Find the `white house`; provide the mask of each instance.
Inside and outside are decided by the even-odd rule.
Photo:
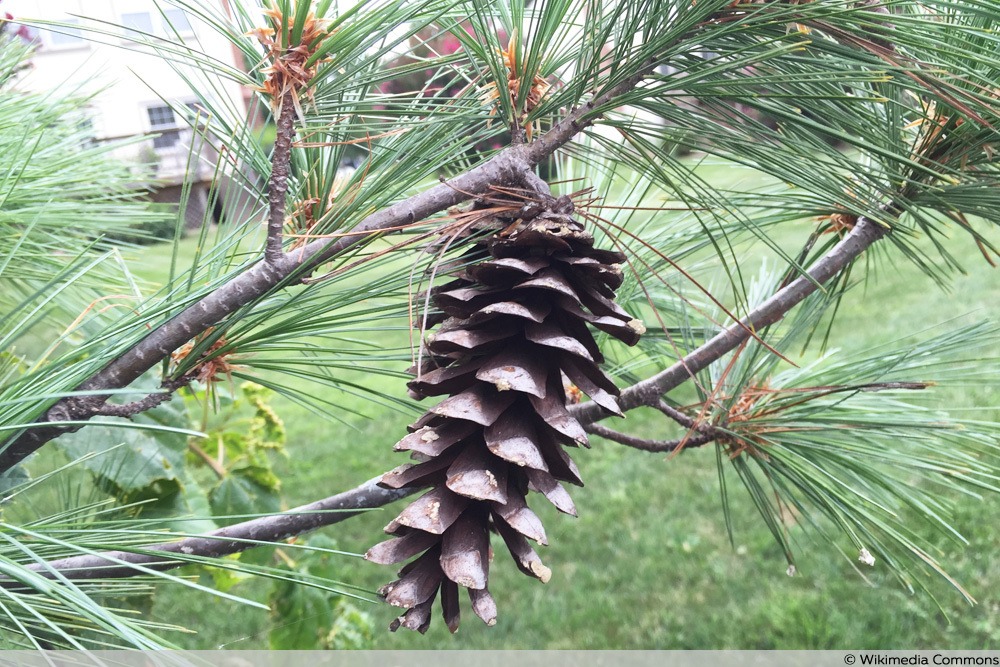
[[[175,202],[186,172],[192,185],[193,210],[188,210],[188,218],[201,217],[207,181],[212,177],[215,154],[195,138],[183,114],[196,114],[199,96],[211,95],[211,99],[241,117],[246,113],[248,92],[235,82],[219,79],[195,95],[180,72],[149,48],[130,45],[122,26],[167,39],[193,45],[211,57],[235,67],[242,66],[232,45],[201,21],[183,11],[160,3],[159,10],[152,0],[4,0],[3,9],[19,20],[57,21],[65,25],[48,29],[32,26],[31,31],[37,45],[29,70],[18,83],[25,89],[38,92],[59,89],[94,95],[89,110],[95,142],[142,135],[148,139],[123,150],[120,156],[138,164],[155,164],[155,177],[161,189],[155,199]],[[201,159],[193,170],[186,169],[194,140]],[[89,25],[109,34],[87,33],[95,39],[84,39],[84,29]],[[226,0],[216,0],[220,17],[229,12]]]

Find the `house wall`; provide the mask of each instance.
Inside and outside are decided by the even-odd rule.
[[[204,209],[205,189],[214,172],[217,155],[211,143],[198,139],[183,115],[193,115],[188,106],[206,98],[238,119],[246,116],[245,90],[238,83],[215,77],[203,83],[198,94],[192,91],[182,72],[196,80],[205,78],[189,68],[180,72],[151,47],[130,44],[120,24],[130,24],[164,38],[191,44],[211,57],[233,66],[237,65],[233,46],[206,24],[183,12],[168,15],[180,36],[173,32],[152,0],[4,0],[3,9],[21,20],[70,21],[108,33],[86,32],[87,40],[81,31],[63,27],[30,28],[37,41],[30,68],[17,84],[25,90],[70,92],[90,96],[89,113],[95,141],[104,141],[139,136],[147,137],[116,152],[119,157],[136,165],[137,175],[154,178],[159,191],[153,197],[159,202],[182,190],[177,186],[186,180],[192,183],[191,206],[201,210],[187,212],[188,218]],[[224,0],[215,3],[221,16],[226,12]],[[160,3],[164,10],[180,11]],[[174,113],[162,109],[172,105]],[[150,116],[150,108],[161,108]]]

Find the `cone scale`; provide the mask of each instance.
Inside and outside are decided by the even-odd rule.
[[[407,610],[390,625],[424,632],[429,627],[434,600],[439,597],[444,620],[453,633],[460,623],[459,588],[467,589],[473,612],[489,625],[496,623],[497,607],[487,587],[492,556],[490,533],[498,534],[519,570],[546,583],[551,575],[530,543],[548,544],[543,525],[527,503],[528,490],[540,493],[565,514],[577,513],[563,482],[583,486],[579,472],[565,448],[589,445],[585,431],[567,410],[567,384],[574,385],[605,409],[620,414],[615,384],[600,368],[603,358],[590,329],[597,328],[632,346],[645,328],[612,300],[622,281],[620,252],[593,248],[593,238],[575,218],[569,197],[559,197],[543,207],[524,207],[524,218],[503,218],[493,221],[502,231],[480,241],[470,254],[483,260],[465,267],[453,281],[433,291],[433,302],[439,313],[427,319],[427,326],[439,325],[426,339],[415,378],[408,385],[414,397],[447,396],[418,420],[394,449],[409,452],[414,461],[384,475],[380,484],[391,488],[432,487],[385,527],[392,538],[370,549],[365,557],[380,564],[406,563],[395,580],[378,591],[388,603]]]

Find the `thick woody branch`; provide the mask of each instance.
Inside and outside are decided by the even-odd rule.
[[[282,253],[282,234],[285,217],[292,142],[294,137],[295,103],[295,92],[293,87],[289,86],[282,96],[276,127],[276,135],[272,157],[272,167],[268,187],[268,200],[269,210],[265,251],[265,262],[274,266],[281,261]]]
[[[491,185],[516,185],[524,182],[525,174],[569,141],[613,103],[614,99],[631,90],[643,78],[637,75],[611,88],[571,113],[531,144],[511,146],[484,163],[450,180],[366,217],[347,234],[339,238],[314,241],[292,253],[281,254],[270,261],[260,262],[156,328],[141,341],[77,387],[76,391],[96,391],[126,387],[185,343],[239,309],[279,289],[302,279],[321,265],[374,233],[415,223],[479,194],[485,193]],[[57,423],[86,421],[102,411],[107,395],[93,394],[61,399],[31,426],[10,440],[0,453],[0,472],[8,470],[58,435],[78,429],[80,425],[66,425]]]
[[[413,493],[415,489],[384,489],[376,485],[377,479],[373,479],[351,490],[278,514],[251,520],[223,528],[204,535],[166,543],[137,547],[132,551],[121,550],[69,557],[40,564],[33,564],[27,567],[52,579],[57,570],[61,576],[71,580],[123,578],[143,575],[150,570],[163,571],[187,564],[192,559],[176,558],[170,554],[215,558],[238,553],[265,543],[274,543],[325,526],[334,524],[356,515],[365,510],[382,506]],[[9,580],[0,579],[0,586],[24,586]]]

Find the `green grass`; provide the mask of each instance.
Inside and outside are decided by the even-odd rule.
[[[373,649],[455,648],[648,649],[1000,648],[1000,532],[996,528],[1000,497],[957,499],[955,525],[970,542],[966,548],[945,544],[944,565],[980,602],[970,607],[942,581],[931,586],[938,602],[926,594],[908,595],[876,568],[864,580],[853,567],[854,550],[844,544],[848,557],[799,531],[799,573],[788,578],[784,560],[741,488],[731,487],[736,545],[730,545],[724,525],[713,452],[706,448],[673,458],[646,454],[595,439],[594,447],[575,456],[588,486],[572,490],[581,517],[560,516],[543,502],[535,502],[552,544],[540,553],[554,575],[547,586],[518,574],[499,545],[490,584],[501,610],[498,626],[487,629],[467,611],[460,633],[451,637],[437,618],[426,636],[382,631],[396,611],[380,603],[365,607],[378,624]],[[870,282],[849,295],[832,330],[831,346],[861,350],[944,321],[988,315],[1000,300],[1000,282],[972,245],[959,238],[947,246],[966,260],[968,275],[958,275],[945,292],[904,260],[881,264]],[[375,406],[353,394],[326,389],[343,409],[343,423],[320,419],[301,406],[279,398],[273,404],[287,424],[291,457],[281,471],[290,507],[347,489],[404,461],[390,450],[412,416]],[[190,648],[264,649],[271,621],[267,614],[222,601],[165,589],[156,599],[155,616],[199,631],[174,640]],[[382,538],[381,528],[403,507],[402,503],[324,530],[343,549],[360,553]],[[391,569],[345,556],[339,578],[371,590],[393,578]],[[970,386],[941,395],[946,405],[997,406],[1000,402],[996,388]],[[404,384],[389,377],[357,376],[384,392],[404,397]],[[643,415],[633,415],[627,430],[654,436],[659,423]],[[250,581],[232,591],[264,601],[268,584]],[[400,344],[405,333],[386,331],[379,338],[387,344]],[[164,268],[147,261],[141,270],[151,280]],[[194,251],[186,241],[181,254]]]

